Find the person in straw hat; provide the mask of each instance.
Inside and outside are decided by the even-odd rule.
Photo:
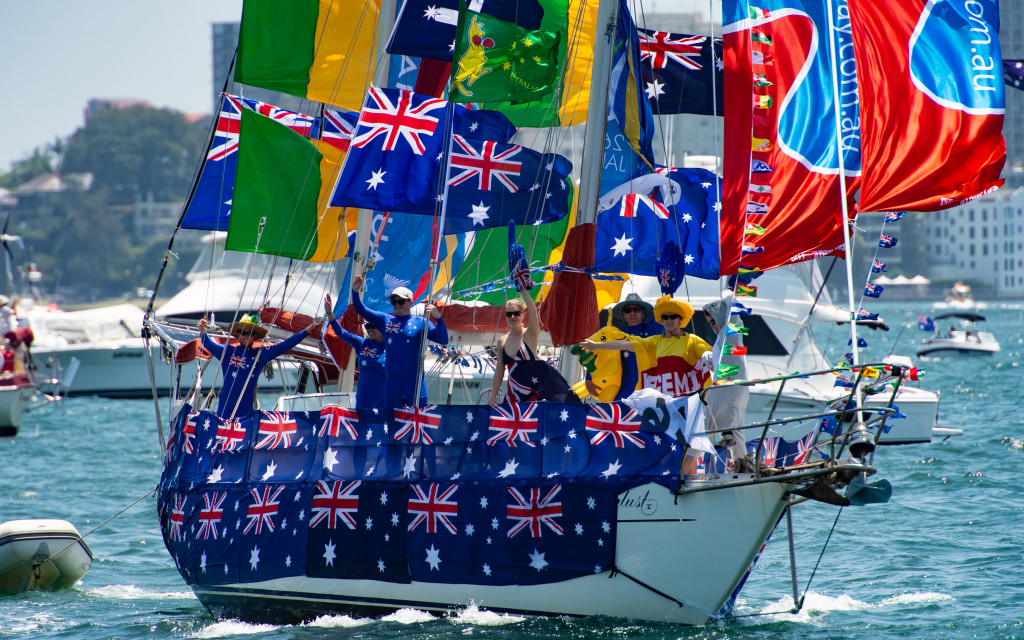
[[[292,349],[307,336],[308,328],[275,345],[269,345],[260,341],[267,335],[267,329],[261,326],[257,314],[241,317],[230,325],[228,332],[234,339],[225,344],[216,343],[207,333],[208,323],[205,317],[199,320],[198,327],[203,347],[219,360],[223,379],[216,415],[226,419],[246,415],[256,409],[255,394],[259,376],[264,367],[274,359]],[[311,326],[317,326],[324,321],[317,318]]]

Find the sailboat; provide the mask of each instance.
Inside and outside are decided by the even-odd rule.
[[[892,402],[907,373],[899,366],[855,361],[853,365],[825,370],[850,376],[849,394],[810,416],[781,417],[734,427],[760,435],[745,466],[713,442],[720,434],[704,427],[703,402],[728,389],[762,384],[753,380],[729,380],[726,367],[716,385],[686,396],[641,394],[624,402],[435,403],[382,410],[351,406],[337,393],[305,394],[291,405],[223,420],[198,393],[175,398],[167,418],[166,453],[157,499],[164,543],[183,578],[213,614],[252,620],[305,620],[329,613],[379,613],[408,607],[443,612],[468,606],[532,615],[608,616],[700,625],[728,617],[762,549],[782,518],[806,498],[839,505],[885,502],[892,488],[874,476],[874,447],[900,411]],[[346,3],[341,23],[341,2],[321,2],[304,34],[313,38],[301,83],[259,83],[286,40],[265,37],[269,26],[300,17],[290,7],[273,16],[245,6],[236,81],[277,88],[351,112],[318,107],[312,117],[226,96],[224,138],[237,146],[238,163],[232,198],[215,198],[205,230],[228,230],[227,246],[292,260],[292,275],[330,264],[340,272],[371,270],[380,288],[363,296],[371,305],[399,287],[411,289],[421,301],[449,296],[462,286],[453,274],[471,242],[485,244],[487,225],[503,235],[510,220],[524,233],[576,216],[541,309],[554,347],[574,345],[596,329],[597,299],[591,278],[597,235],[630,218],[673,227],[673,243],[656,242],[628,273],[657,276],[664,292],[690,279],[771,269],[790,260],[841,253],[848,244],[846,186],[817,207],[832,217],[789,236],[745,217],[771,213],[761,197],[780,185],[735,190],[728,175],[738,160],[745,183],[762,166],[751,161],[751,146],[730,161],[727,144],[725,183],[715,176],[656,167],[646,158],[642,118],[652,118],[637,71],[641,52],[632,12],[625,2],[572,2],[560,12],[547,3],[514,2],[515,38],[500,42],[483,2],[452,9],[433,3],[423,11],[409,0],[400,9],[391,54],[402,44],[403,17],[423,18],[413,30],[424,43],[429,21],[446,25],[434,55],[452,57],[451,91],[480,97],[500,68],[482,63],[501,44],[518,80],[505,95],[531,105],[545,86],[543,67],[553,66],[562,102],[548,102],[537,123],[588,122],[579,195],[557,150],[572,146],[553,128],[540,151],[509,142],[511,119],[383,82],[383,67],[349,96],[338,65],[373,69],[393,9],[374,2]],[[766,57],[751,54],[750,37],[762,43],[780,37],[770,7],[751,14],[728,2],[725,63],[740,70]],[[273,337],[284,337],[313,321],[288,303],[306,294],[268,283],[259,306]],[[310,339],[289,354],[308,365],[317,391],[344,380],[345,362]],[[382,237],[407,226],[417,229],[404,244],[409,258],[426,239],[428,271],[383,270]],[[189,347],[196,328],[148,316],[147,327],[173,351]],[[767,433],[792,421],[817,425],[790,455]],[[631,143],[615,178],[600,186],[607,139]],[[504,267],[478,274],[470,289],[504,297],[510,275]],[[699,201],[703,220],[683,236],[682,197]],[[247,144],[256,129],[282,143],[281,155]],[[530,268],[551,267],[549,251],[513,275],[522,284]],[[512,235],[519,250],[543,243],[538,235]],[[222,148],[213,134],[200,182]],[[271,156],[278,166],[258,179],[250,170]],[[467,303],[469,317],[494,315],[492,306]],[[611,258],[644,242],[623,235]],[[760,154],[777,148],[779,140],[763,138],[752,148]],[[742,335],[741,309],[732,309],[729,330]],[[733,290],[752,294],[751,277],[735,279]],[[556,365],[570,373],[574,359],[563,350]],[[543,50],[509,53],[513,41],[518,48],[549,43]],[[683,469],[687,451],[697,454],[698,467]],[[796,372],[774,378],[779,384],[814,372]],[[755,75],[755,87],[771,86],[769,74]],[[527,6],[542,9],[528,28]],[[293,200],[278,218],[281,193]],[[743,101],[751,118],[750,80]],[[521,124],[531,115],[509,108]],[[348,148],[343,160],[328,147]],[[447,47],[456,33],[455,56]]]

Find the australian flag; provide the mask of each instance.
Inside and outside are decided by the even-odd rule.
[[[896,237],[886,234],[882,234],[879,239],[878,246],[882,248],[891,248],[896,246],[898,241]]]
[[[657,170],[673,182],[672,191],[679,198],[675,204],[667,204],[670,198],[660,186],[652,195],[629,194],[621,198],[617,205],[598,214],[596,238],[595,267],[606,272],[627,272],[658,277],[657,264],[660,249],[670,240],[676,242],[682,258],[679,274],[711,279],[719,278],[718,225],[718,197],[715,187],[716,177],[709,171],[697,168],[661,169]]]
[[[235,178],[242,108],[250,109],[284,124],[298,133],[309,137],[315,118],[250,99],[224,94],[211,142],[193,196],[188,203],[181,224],[181,228],[227,231]]]
[[[885,271],[885,263],[884,263],[876,259],[872,261],[871,270],[872,273],[879,273]]]
[[[906,212],[889,212],[886,214],[885,221],[886,223],[899,221],[901,219],[906,216]]]
[[[388,54],[428,58],[452,62],[460,0],[406,0],[402,5],[387,47]],[[511,2],[504,0],[471,0],[467,3],[469,11],[486,14],[506,22],[516,23],[527,31],[539,29],[544,12],[538,0],[518,0]]]
[[[918,319],[918,326],[919,330],[933,332],[935,331],[935,326],[933,318],[919,314]]]
[[[1003,70],[1005,83],[1018,89],[1024,90],[1024,60],[1003,59]]]
[[[346,110],[324,109],[322,114],[316,117],[313,126],[313,136],[344,151],[348,151],[358,118],[358,113]]]
[[[689,113],[703,115],[724,115],[723,98],[724,94],[722,52],[722,41],[711,37],[671,33],[638,28],[641,54],[641,70],[643,82],[654,113],[659,114]]]
[[[405,91],[371,87],[331,202],[332,206],[349,206],[417,214],[440,215],[442,203],[447,209],[444,233],[455,233],[504,225],[511,221],[523,224],[551,222],[567,214],[573,191],[568,177],[573,165],[561,155],[541,153],[505,142],[515,131],[506,117],[497,112],[469,110],[446,101]],[[449,147],[451,151],[446,189],[440,178]],[[449,111],[454,114],[454,128],[447,125]]]
[[[863,309],[858,309],[856,313],[856,320],[860,321],[863,320],[873,321],[874,320],[878,320],[878,313],[871,313]]]
[[[875,298],[879,298],[881,294],[884,290],[884,286],[878,285],[869,282],[865,284],[864,295],[870,297]]]

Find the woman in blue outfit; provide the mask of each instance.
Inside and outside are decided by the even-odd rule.
[[[355,408],[378,409],[383,408],[386,383],[385,363],[386,359],[384,335],[368,321],[363,324],[367,337],[359,336],[344,329],[334,316],[332,299],[329,293],[325,299],[325,314],[335,334],[356,350],[358,361],[359,378],[356,388]]]
[[[246,415],[255,410],[255,394],[259,376],[265,366],[274,359],[295,347],[307,336],[308,328],[275,345],[258,342],[266,336],[267,330],[259,325],[258,317],[254,315],[243,317],[229,327],[229,333],[236,339],[236,343],[220,344],[212,340],[207,334],[208,324],[206,318],[199,319],[198,326],[203,347],[219,360],[223,379],[216,415],[226,419],[232,419],[238,416]],[[316,319],[313,326],[321,324],[324,320]]]
[[[392,409],[425,404],[427,400],[426,380],[422,379],[418,397],[415,392],[417,372],[423,356],[421,344],[421,333],[426,329],[428,339],[442,345],[448,344],[448,334],[440,312],[433,304],[426,304],[426,311],[436,322],[428,322],[425,318],[412,316],[413,294],[407,287],[398,287],[388,295],[394,311],[390,314],[374,311],[364,306],[359,295],[363,282],[363,276],[356,276],[353,281],[352,303],[356,311],[384,336],[386,354],[384,404],[385,409]]]

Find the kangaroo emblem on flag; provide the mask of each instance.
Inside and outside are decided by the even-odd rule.
[[[458,62],[458,71],[455,77],[454,87],[464,95],[472,97],[473,93],[467,87],[493,69],[483,67],[487,62],[486,50],[494,47],[494,40],[487,37],[482,27],[474,16],[469,28],[470,42],[469,48]],[[462,86],[465,80],[466,86]]]

